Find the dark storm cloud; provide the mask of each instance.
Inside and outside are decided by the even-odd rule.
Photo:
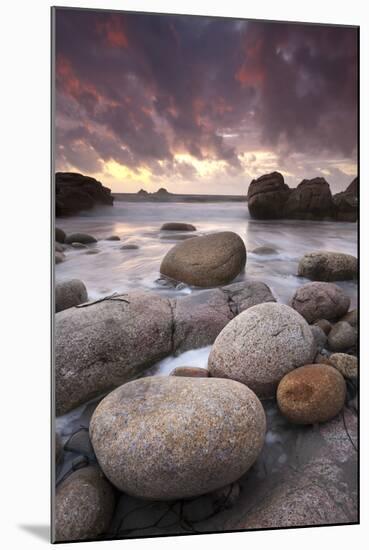
[[[198,159],[215,159],[224,161],[233,174],[241,169],[238,154],[256,147],[271,147],[278,155],[287,156],[292,152],[339,154],[348,157],[356,152],[356,85],[356,29],[321,26],[293,25],[189,17],[107,13],[59,9],[56,18],[57,121],[61,120],[57,146],[62,160],[82,169],[90,161],[95,169],[100,161],[114,160],[133,169],[142,166],[150,167],[157,174],[166,166],[168,171],[193,175],[193,166],[187,165],[179,166],[174,157],[175,153],[187,153]],[[225,134],[233,134],[238,138],[236,146]]]

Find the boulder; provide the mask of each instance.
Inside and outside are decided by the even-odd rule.
[[[176,353],[203,347],[213,343],[215,339],[221,331],[233,317],[233,313],[230,309],[227,295],[220,289],[214,289],[192,294],[176,300],[171,300],[171,304],[173,317],[173,333],[172,335],[173,347]]]
[[[344,321],[340,321],[333,326],[328,336],[328,346],[330,350],[338,352],[345,351],[351,348],[356,346],[357,342],[357,332],[355,328],[351,326],[348,322]]]
[[[83,282],[77,279],[73,279],[66,281],[62,282],[55,285],[55,311],[58,312],[66,309],[80,304],[88,300],[87,290]]]
[[[82,233],[74,233],[66,236],[65,241],[67,244],[76,243],[88,244],[95,243],[97,242],[96,238],[90,235]]]
[[[274,248],[266,246],[259,246],[261,247],[256,247],[256,248],[252,250],[252,253],[259,255],[268,255],[277,254],[277,250]]]
[[[64,243],[66,235],[64,231],[60,228],[59,227],[55,227],[55,240],[60,243]]]
[[[191,497],[207,493],[235,481],[249,469],[256,459],[263,445],[266,423],[263,407],[253,392],[245,386],[233,381],[207,378],[168,377],[146,377],[123,385],[108,395],[96,408],[90,423],[90,437],[99,463],[105,474],[118,489],[131,495],[147,499],[168,500]]]
[[[328,320],[324,319],[320,319],[316,321],[315,320],[314,325],[319,327],[323,330],[326,335],[328,335],[332,327],[332,325]]]
[[[283,415],[292,423],[301,424],[312,424],[325,422],[333,418],[340,412],[344,405],[346,394],[346,384],[341,374],[334,368],[328,365],[314,364],[300,367],[285,375],[279,383],[277,391],[277,400],[278,406]]]
[[[139,375],[147,368],[172,353],[172,312],[169,301],[154,294],[138,293],[115,297],[83,307],[64,310],[56,315],[55,324],[55,390],[57,415],[63,414],[69,410]]]
[[[352,326],[356,328],[358,324],[358,313],[357,309],[353,310],[352,310],[345,314],[340,320],[341,321],[345,321],[349,323]]]
[[[322,220],[332,218],[334,209],[331,191],[329,185],[324,178],[317,177],[310,180],[303,180],[296,188],[292,190],[284,206],[284,218],[297,219]]]
[[[292,299],[291,304],[293,308],[297,311],[310,323],[323,318],[329,320],[339,318],[348,311],[350,303],[350,298],[344,294],[343,290],[335,284],[326,282],[312,282],[304,285],[297,289]]]
[[[344,192],[338,193],[333,196],[334,209],[335,219],[339,221],[352,222],[356,222],[358,214],[358,178],[355,178]]]
[[[55,264],[58,264],[64,261],[65,257],[65,255],[61,252],[55,252]]]
[[[358,361],[356,357],[343,353],[334,353],[330,355],[328,360],[330,365],[331,365],[335,368],[346,378],[355,380],[358,376]]]
[[[261,219],[274,219],[283,218],[283,214],[284,206],[291,192],[288,186],[284,182],[283,176],[278,172],[274,172],[262,176],[257,179],[252,181],[249,187],[247,198],[249,212],[252,218]]]
[[[104,240],[109,241],[119,241],[121,240],[119,236],[117,235],[112,235],[108,237]]]
[[[139,249],[139,246],[135,244],[125,244],[120,247],[121,250],[134,250]]]
[[[199,367],[188,367],[185,366],[181,367],[177,367],[171,371],[170,376],[190,377],[193,378],[205,378],[209,377],[209,372],[207,369]]]
[[[194,286],[203,287],[219,286],[229,283],[244,269],[246,262],[246,249],[242,239],[234,232],[221,232],[186,240],[176,245],[165,255],[160,267],[160,273],[172,279]]]
[[[97,205],[113,205],[113,198],[111,195],[111,190],[103,186],[100,182],[93,178],[76,173],[64,172],[59,172],[55,174],[55,200],[56,216],[66,216],[74,214],[82,210],[87,210],[92,208]]]
[[[163,224],[160,229],[162,231],[196,231],[196,227],[191,224],[178,222],[169,222]]]
[[[152,293],[129,294],[108,298],[101,302],[83,304],[77,308],[70,308],[57,313],[55,323],[56,345],[56,402],[57,414],[62,414],[88,400],[140,375],[157,361],[169,355],[212,344],[219,333],[233,317],[248,307],[263,300],[269,301],[274,300],[269,288],[262,283],[239,283],[218,289],[208,290],[175,299],[162,298]]]
[[[79,242],[73,242],[69,244],[72,246],[71,247],[75,249],[87,249],[88,247],[87,245]]]
[[[54,540],[58,542],[67,541],[74,541],[95,539],[107,531],[113,515],[115,500],[113,489],[97,466],[88,466],[72,473],[57,487],[55,499],[54,516]]]
[[[327,341],[327,336],[322,328],[317,325],[311,325],[311,329],[315,342],[317,351],[321,351],[323,347],[324,348]]]
[[[330,281],[351,280],[357,278],[357,258],[351,255],[335,252],[318,251],[320,252],[312,252],[304,255],[301,259],[298,266],[298,275],[312,280],[321,281]]]
[[[272,303],[264,303],[250,308],[237,316],[224,328],[215,341],[209,357],[208,364],[210,376],[236,380],[250,387],[260,397],[273,397],[278,383],[284,375],[293,369],[312,361],[316,353],[316,347],[311,329],[302,316],[287,305]]]

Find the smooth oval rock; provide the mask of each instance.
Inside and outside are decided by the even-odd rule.
[[[209,377],[209,372],[207,369],[199,367],[189,367],[183,366],[181,367],[177,367],[172,370],[170,374],[170,376],[190,377],[197,378],[205,378]]]
[[[57,487],[55,499],[55,540],[59,542],[64,541],[70,542],[74,541],[94,539],[107,531],[112,518],[115,502],[114,491],[110,484],[105,478],[99,468],[95,466],[88,466],[73,472]]]
[[[139,246],[135,244],[125,244],[120,247],[121,250],[134,250],[139,249]]]
[[[169,222],[163,224],[160,229],[162,231],[196,231],[196,227],[191,224],[179,222]]]
[[[112,235],[108,237],[104,240],[109,241],[119,241],[121,240],[119,236],[117,235]]]
[[[87,249],[88,247],[87,245],[80,242],[73,242],[69,244],[72,246],[71,247],[75,249]]]
[[[316,345],[317,350],[320,351],[325,345],[327,341],[327,336],[323,330],[322,328],[317,325],[311,325],[311,329]]]
[[[88,244],[95,243],[97,242],[96,238],[88,234],[80,233],[74,233],[66,236],[65,241],[66,244],[77,243]]]
[[[356,328],[358,324],[358,310],[356,309],[354,309],[345,314],[340,320],[341,321],[345,321],[349,323],[352,326]]]
[[[211,287],[229,283],[244,269],[246,262],[246,249],[242,239],[234,232],[221,232],[186,240],[176,245],[165,255],[160,267],[160,273],[170,278],[191,285],[201,287]]]
[[[328,363],[338,370],[345,378],[352,379],[356,379],[358,376],[358,361],[356,357],[343,353],[334,353],[329,356]]]
[[[357,345],[357,331],[348,322],[344,321],[340,321],[334,325],[330,332],[328,336],[328,346],[331,351],[341,352],[349,349]]]
[[[324,319],[320,319],[316,321],[315,320],[314,325],[319,327],[323,330],[326,335],[328,335],[332,327],[332,325],[328,320]]]
[[[55,227],[55,240],[60,243],[64,243],[65,241],[66,234],[65,233],[61,228],[57,227]]]
[[[77,279],[74,279],[62,282],[55,285],[55,311],[58,312],[66,309],[80,304],[88,300],[87,290],[84,284],[81,280]]]
[[[278,386],[277,393],[277,400],[278,406],[283,415],[290,421],[297,424],[311,424],[325,422],[336,416],[344,406],[346,394],[346,386],[343,376],[334,368],[325,364],[315,364],[311,365],[306,365],[296,369],[284,376]]]
[[[352,255],[334,252],[322,251],[317,252],[312,252],[304,255],[301,259],[298,266],[298,275],[312,280],[329,282],[330,281],[351,280],[357,278],[357,259]]]
[[[214,342],[208,361],[208,367],[211,377],[229,378],[243,383],[251,388],[259,397],[273,397],[278,383],[284,375],[293,369],[313,360],[316,353],[315,341],[310,327],[301,315],[288,306],[275,303],[264,303],[252,307],[237,316],[223,329]]]
[[[90,436],[98,461],[106,476],[118,489],[131,495],[147,499],[168,500],[197,496],[212,491],[236,480],[248,470],[256,459],[263,445],[266,424],[264,410],[256,395],[247,387],[231,380],[192,378],[169,376],[165,377],[147,377],[127,383],[110,393],[96,408],[90,423]]]
[[[65,257],[65,255],[61,252],[55,252],[55,264],[58,264],[64,261]]]
[[[269,255],[276,254],[278,253],[276,249],[271,247],[265,246],[259,246],[261,247],[256,247],[256,248],[252,250],[252,253],[259,255]]]
[[[297,289],[292,299],[291,303],[292,307],[302,315],[310,324],[318,320],[324,318],[328,320],[338,318],[345,314],[348,310],[350,305],[350,298],[344,293],[342,289],[333,283],[321,282],[312,282],[304,285]]]

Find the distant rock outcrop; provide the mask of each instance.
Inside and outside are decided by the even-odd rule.
[[[294,189],[290,189],[279,172],[274,172],[262,176],[251,182],[248,191],[248,206],[251,217],[258,219],[293,219],[350,221],[354,223],[357,219],[357,191],[358,181],[356,177],[345,191],[332,196],[329,184],[324,178],[318,177],[309,180],[305,179]]]
[[[347,221],[354,222],[357,220],[358,202],[358,178],[355,178],[350,184],[344,192],[338,193],[333,196],[334,207],[335,209],[335,218],[339,221]]]
[[[68,172],[59,172],[55,174],[55,200],[56,216],[65,216],[74,214],[82,210],[87,210],[92,208],[97,205],[113,205],[113,199],[110,189],[104,186],[94,178],[85,176],[81,174]]]
[[[248,206],[250,214],[253,218],[260,219],[275,219],[282,218],[284,206],[289,196],[291,191],[285,182],[283,176],[278,171],[273,173],[264,175],[251,182],[248,191]]]

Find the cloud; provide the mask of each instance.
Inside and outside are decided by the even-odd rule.
[[[90,173],[111,160],[136,172],[143,169],[161,178],[194,180],[202,177],[201,164],[218,163],[228,183],[248,177],[243,155],[257,151],[271,152],[275,161],[274,170],[285,164],[291,174],[299,173],[293,153],[303,154],[307,158],[320,157],[322,166],[333,154],[355,161],[357,126],[357,33],[355,28],[202,18],[59,9],[56,18],[56,72],[57,156],[59,165],[72,165],[84,171],[90,165]],[[248,161],[256,171],[261,156],[257,155]],[[311,171],[303,177],[313,177],[317,171],[309,164]],[[177,156],[187,155],[186,163],[178,163]]]

